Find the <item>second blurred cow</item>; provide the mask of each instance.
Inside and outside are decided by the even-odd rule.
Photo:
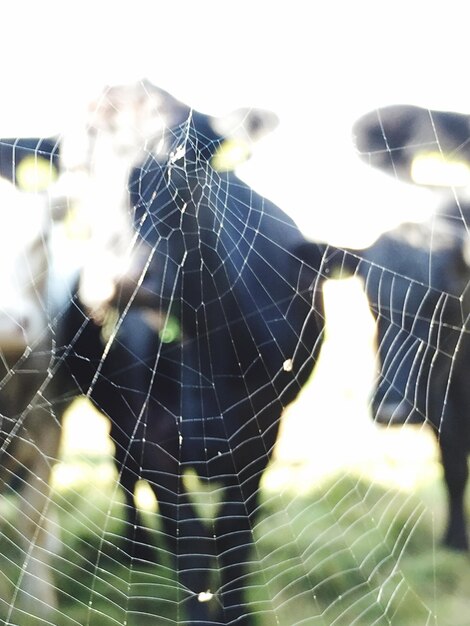
[[[442,196],[438,214],[424,224],[406,224],[382,236],[368,249],[357,253],[360,260],[357,272],[363,277],[369,302],[377,323],[381,370],[373,402],[374,416],[381,423],[429,422],[437,436],[449,498],[449,515],[444,544],[455,549],[468,549],[464,496],[468,475],[467,457],[470,451],[470,388],[468,384],[468,370],[470,366],[470,341],[468,337],[468,320],[470,313],[470,241],[468,235],[470,207],[464,196],[459,197],[453,184],[469,184],[470,158],[470,116],[403,105],[398,105],[376,110],[360,118],[353,129],[361,159],[401,180],[436,188]]]

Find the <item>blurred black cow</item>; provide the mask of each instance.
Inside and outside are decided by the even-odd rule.
[[[137,189],[142,171],[134,166],[143,162],[150,151],[168,150],[175,138],[173,128],[191,115],[192,125],[198,137],[198,159],[209,162],[216,171],[230,171],[250,157],[252,143],[275,128],[278,122],[274,113],[258,109],[238,109],[223,117],[212,116],[191,110],[168,93],[145,80],[138,85],[107,87],[98,102],[91,105],[84,128],[78,128],[72,136],[66,135],[62,143],[63,186],[65,193],[80,191],[65,200],[79,209],[91,231],[88,261],[82,269],[77,298],[77,308],[73,304],[61,324],[63,345],[70,361],[79,353],[86,353],[92,368],[100,371],[100,385],[93,384],[92,399],[97,407],[111,418],[111,437],[115,445],[114,459],[125,497],[126,519],[123,555],[146,561],[154,559],[150,536],[141,520],[134,498],[136,485],[141,477],[139,466],[134,464],[127,450],[128,432],[123,433],[118,416],[131,410],[121,396],[113,392],[131,378],[140,354],[167,352],[170,335],[178,334],[178,325],[172,317],[166,324],[163,315],[148,309],[147,280],[139,285],[144,267],[154,252],[155,238],[148,226],[149,222],[141,223],[140,209],[130,204],[129,188]],[[127,306],[131,301],[134,306],[119,323],[119,336],[111,342],[111,372],[107,364],[100,364],[105,348],[103,340],[118,309]],[[162,376],[162,357],[158,373],[166,382],[161,387],[162,407],[167,406],[180,390],[169,381],[177,379],[174,365]],[[91,371],[85,364],[75,361],[74,380],[85,394],[92,379],[84,373]],[[67,391],[67,384],[56,409],[62,414],[77,392],[76,384]],[[74,338],[78,323],[90,315],[98,324],[89,324],[86,331]],[[136,387],[142,386],[147,378],[139,371]],[[60,359],[58,379],[64,383]],[[111,390],[103,381],[112,381]],[[134,234],[137,230],[141,231],[136,241]],[[105,202],[99,205],[99,198],[105,197]],[[78,182],[72,181],[78,172]],[[116,205],[110,200],[117,197]],[[132,332],[138,326],[139,333]]]
[[[393,175],[399,180],[435,187],[441,194],[441,204],[436,215],[426,223],[403,225],[379,238],[369,249],[358,252],[358,273],[363,277],[368,300],[377,322],[381,371],[373,401],[373,410],[377,421],[384,423],[409,423],[427,421],[432,427],[438,439],[449,498],[449,518],[444,540],[447,546],[462,550],[469,549],[464,510],[464,493],[468,476],[467,457],[470,450],[470,389],[467,379],[470,362],[470,343],[468,336],[470,261],[470,242],[468,235],[470,204],[453,184],[468,184],[468,166],[470,162],[470,116],[450,112],[434,111],[412,106],[399,105],[376,110],[359,119],[354,127],[357,149],[365,161]]]
[[[201,119],[213,129],[215,120],[200,115],[146,82],[127,88],[112,88],[104,95],[92,125],[93,136],[119,141],[119,115],[129,110],[142,112],[156,105],[164,125],[142,147],[143,135],[137,137],[139,150],[125,156],[130,169],[130,206],[122,204],[134,232],[127,273],[111,276],[112,288],[85,303],[80,290],[64,321],[63,360],[75,382],[111,420],[121,482],[131,488],[139,477],[147,479],[156,495],[169,552],[173,555],[180,585],[185,598],[189,624],[252,624],[242,593],[248,582],[249,553],[257,509],[260,479],[272,453],[283,408],[295,398],[312,371],[321,341],[323,324],[317,297],[321,282],[323,249],[307,242],[292,221],[282,211],[229,171],[217,171],[212,157],[214,136],[201,129]],[[202,480],[219,483],[223,490],[220,508],[208,525],[196,514],[182,478],[187,468],[194,469]],[[259,133],[265,123],[262,112],[246,110],[231,128],[248,136]],[[112,308],[118,311],[116,322],[104,339],[101,325]],[[178,325],[179,338],[168,344],[161,339],[171,323]],[[220,584],[214,583],[213,572],[219,567]]]

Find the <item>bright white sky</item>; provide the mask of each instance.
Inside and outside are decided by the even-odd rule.
[[[263,141],[251,162],[239,173],[293,216],[309,237],[353,245],[376,234],[379,229],[416,214],[411,205],[429,206],[429,195],[419,190],[414,201],[391,179],[367,171],[354,154],[349,130],[354,119],[375,107],[399,102],[470,112],[468,89],[468,13],[466,1],[378,0],[330,0],[326,1],[204,0],[80,0],[18,0],[0,3],[0,57],[1,61],[0,136],[53,134],[61,131],[82,102],[104,84],[146,77],[199,110],[221,114],[239,106],[264,106],[277,112],[282,124],[269,139]]]

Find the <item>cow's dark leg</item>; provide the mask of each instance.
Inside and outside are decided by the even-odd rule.
[[[245,593],[248,585],[250,551],[253,544],[253,519],[257,506],[260,475],[240,484],[234,483],[228,486],[224,492],[224,503],[217,518],[216,529],[218,562],[221,572],[221,587],[220,598],[222,606],[220,622],[224,624],[235,624],[239,626],[251,626],[253,621],[247,607]]]
[[[207,601],[212,562],[213,547],[207,530],[198,518],[193,506],[184,489],[181,467],[176,464],[171,474],[164,468],[154,474],[154,482],[150,484],[154,490],[159,503],[159,509],[167,546],[171,556],[174,560],[178,579],[179,605],[184,607],[187,617],[186,626],[203,626],[217,624],[211,619],[212,603]],[[167,453],[159,452],[160,459]]]
[[[464,442],[456,440],[455,438],[444,433],[440,436],[439,441],[442,463],[444,471],[444,476],[447,488],[449,501],[449,514],[448,523],[444,538],[445,545],[451,548],[459,550],[468,550],[469,544],[466,529],[466,524],[464,508],[464,497],[468,476],[467,449]]]
[[[108,407],[111,418],[111,437],[115,444],[114,462],[117,468],[119,482],[123,490],[125,501],[125,528],[123,549],[126,557],[147,562],[154,562],[155,556],[150,533],[144,526],[135,501],[135,487],[142,474],[142,457],[141,440],[146,437],[148,415],[147,398],[151,388],[152,369],[160,343],[156,331],[146,324],[142,313],[131,309],[126,314],[117,337],[112,362],[116,370],[109,371],[109,365],[105,362],[103,370],[104,378],[108,377],[115,383],[116,388],[107,387],[95,389],[95,395],[101,394],[101,404],[110,403],[109,396],[113,393],[114,401]]]

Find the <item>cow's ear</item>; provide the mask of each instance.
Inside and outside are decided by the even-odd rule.
[[[279,120],[276,114],[268,110],[256,108],[239,108],[225,116],[211,118],[210,123],[214,132],[223,139],[218,145],[211,159],[211,166],[218,171],[231,171],[250,158],[252,151],[252,144],[271,132],[277,127]]]
[[[264,109],[247,107],[237,109],[226,115],[212,118],[211,124],[216,132],[223,137],[240,137],[250,142],[254,142],[273,131],[279,124],[279,118],[275,113]]]

